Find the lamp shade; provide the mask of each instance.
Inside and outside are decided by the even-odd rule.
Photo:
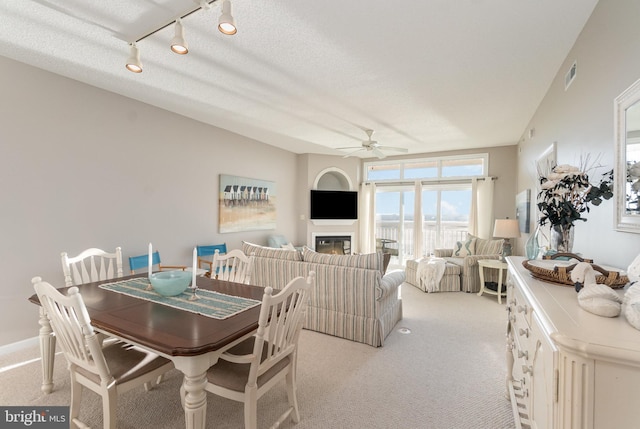
[[[503,238],[516,238],[520,237],[519,225],[517,219],[496,219],[494,227],[494,237]]]

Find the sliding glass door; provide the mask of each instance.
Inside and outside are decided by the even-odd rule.
[[[391,253],[391,257],[390,264],[397,265],[402,265],[406,252],[413,248],[413,224],[414,202],[414,190],[404,187],[385,187],[376,189],[376,214],[375,218],[376,244],[377,250],[381,250],[386,253]]]
[[[466,185],[460,186],[450,186],[435,186],[423,187],[422,194],[422,227],[423,235],[422,249],[425,255],[432,254],[435,248],[453,248],[457,241],[464,241],[469,227],[471,200],[471,187]]]
[[[377,248],[392,255],[391,264],[404,265],[405,260],[418,258],[423,254],[430,255],[435,248],[452,248],[456,241],[462,240],[468,231],[471,200],[471,185],[435,185],[423,186],[421,197],[421,208],[422,218],[414,222],[416,210],[415,186],[404,186],[379,186],[376,191],[376,223],[375,227]],[[422,229],[421,255],[416,255],[416,227]]]

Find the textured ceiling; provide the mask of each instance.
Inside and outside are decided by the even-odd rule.
[[[598,0],[430,0],[393,2],[376,0],[232,0],[239,33],[226,37],[216,30],[221,0],[183,19],[190,52],[185,56],[176,55],[167,48],[174,31],[172,25],[137,43],[145,70],[139,75],[127,71],[124,66],[129,53],[127,44],[199,6],[195,0],[12,0],[0,3],[0,55],[42,68],[296,153],[346,153],[334,148],[359,145],[366,137],[363,129],[375,129],[374,139],[383,145],[407,148],[412,153],[516,144]]]

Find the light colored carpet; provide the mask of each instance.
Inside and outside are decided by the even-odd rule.
[[[301,418],[300,424],[283,423],[284,428],[313,429],[342,428],[418,429],[505,429],[514,427],[510,404],[505,395],[505,339],[506,317],[504,306],[498,305],[496,297],[453,292],[427,294],[406,283],[402,287],[404,318],[387,338],[384,347],[377,348],[306,330],[301,334],[298,368],[298,395]],[[123,429],[157,428],[170,429],[184,427],[184,417],[177,393],[181,382],[180,372],[172,371],[162,384],[147,394],[142,388],[123,395],[118,405],[118,428]],[[55,367],[55,391],[46,396],[40,392],[41,373],[39,360],[16,368],[0,372],[0,405],[69,405],[69,381],[63,356],[58,354]],[[208,394],[207,427],[226,429],[243,427],[243,412],[241,404]],[[283,385],[274,389],[259,401],[258,415],[261,428],[268,427],[286,407],[286,393]],[[85,389],[80,416],[95,429],[102,426],[101,405],[98,396]],[[38,357],[38,347],[33,347],[0,357],[0,367]],[[402,333],[400,328],[408,328],[412,333]]]

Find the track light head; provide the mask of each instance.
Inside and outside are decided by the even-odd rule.
[[[130,48],[130,54],[126,62],[126,68],[130,71],[136,73],[141,73],[143,70],[142,64],[140,60],[140,54],[135,42],[129,44]]]
[[[231,4],[230,0],[222,0],[222,9],[221,14],[219,20],[218,28],[221,33],[228,35],[233,35],[237,33],[237,29],[235,19],[232,15],[232,11]]]
[[[184,36],[184,28],[180,18],[178,18],[175,23],[175,35],[170,43],[171,49],[174,53],[178,54],[183,55],[188,53],[188,45],[186,40]]]

